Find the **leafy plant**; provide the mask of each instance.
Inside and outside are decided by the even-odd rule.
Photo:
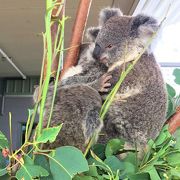
[[[55,127],[49,127],[51,119],[56,92],[59,74],[63,59],[64,41],[64,28],[67,17],[63,15],[61,20],[54,18],[52,19],[52,12],[53,8],[59,8],[57,12],[61,12],[65,2],[57,3],[57,1],[51,0],[46,0],[46,8],[45,23],[46,31],[43,35],[44,43],[44,56],[42,66],[38,101],[33,110],[29,110],[29,114],[26,128],[24,144],[17,150],[13,152],[11,147],[12,143],[8,141],[4,134],[0,131],[0,175],[2,179],[15,178],[21,180],[39,179],[48,180],[60,180],[58,179],[69,180],[73,179],[76,180],[118,180],[120,179],[124,180],[149,179],[153,180],[164,179],[180,179],[180,139],[176,138],[180,136],[180,129],[176,131],[175,137],[169,134],[167,125],[163,128],[158,138],[154,141],[150,140],[148,143],[148,149],[145,153],[143,159],[139,160],[137,157],[137,149],[125,149],[124,145],[125,141],[121,139],[112,139],[105,145],[95,144],[92,148],[90,144],[84,156],[81,151],[74,147],[66,146],[50,150],[42,149],[41,145],[45,143],[53,143],[61,129],[62,125]],[[56,57],[59,52],[59,62],[55,80],[55,85],[52,103],[47,128],[42,128],[44,110],[51,73],[51,67],[54,57]],[[102,119],[103,119],[118,89],[126,76],[131,70],[142,54],[124,71],[122,73],[118,82],[111,92],[101,110],[100,115]],[[175,91],[170,85],[166,85],[169,93],[169,108],[167,117],[170,117],[174,112],[175,107],[178,105],[180,97],[176,95]],[[40,104],[40,109],[39,122],[33,139],[30,138],[37,109]],[[58,23],[57,34],[54,43],[52,43],[51,28],[54,23]],[[177,69],[173,72],[176,77],[175,82],[180,84],[179,75],[179,70]],[[10,131],[11,137],[11,114],[9,117]],[[147,43],[147,47],[153,38]],[[44,80],[43,79],[43,74],[46,74]],[[46,68],[45,65],[46,60],[47,61]],[[45,69],[47,73],[43,73]],[[90,153],[88,150],[91,147]]]
[[[171,85],[167,84],[168,100],[168,109],[166,118],[168,119],[175,113],[177,108],[180,107],[180,92],[176,92],[176,91]],[[174,68],[173,74],[175,77],[175,83],[180,85],[180,69],[176,68],[175,70]]]
[[[52,179],[56,180],[60,177],[65,180],[69,180],[73,178],[77,173],[81,173],[89,170],[87,162],[81,151],[74,147],[67,146],[58,148],[53,150],[46,150],[41,148],[43,144],[48,142],[53,143],[60,131],[62,125],[55,127],[49,127],[51,119],[54,102],[61,65],[63,60],[64,36],[64,28],[67,17],[65,17],[63,12],[64,1],[62,0],[61,3],[57,3],[57,1],[51,0],[46,0],[46,6],[45,25],[46,31],[43,35],[44,43],[44,54],[40,81],[39,94],[38,101],[33,110],[29,110],[29,114],[26,127],[25,138],[25,142],[19,149],[12,153],[11,141],[10,139],[10,144],[4,134],[0,131],[0,174],[1,178],[5,179],[9,177],[13,177],[20,180],[28,180],[40,178],[43,179]],[[53,60],[59,53],[59,61],[58,68],[56,74],[55,85],[52,103],[47,128],[42,128],[43,120],[44,108],[46,100],[50,77],[51,77],[51,67]],[[39,122],[34,135],[33,139],[30,138],[31,135],[37,109],[40,104]],[[56,36],[54,42],[52,42],[51,32],[51,28],[55,22],[58,26]],[[56,12],[60,13],[55,15],[62,14],[62,19],[52,18],[52,11],[54,8],[58,8]],[[11,125],[11,113],[9,116],[10,132],[10,136],[12,136]]]
[[[80,176],[78,175],[74,178],[75,180],[82,179],[110,179],[114,180],[118,179],[127,180],[137,180],[141,179],[146,180],[171,179],[180,179],[180,139],[178,139],[180,134],[180,129],[177,130],[175,136],[171,135],[168,130],[168,125],[165,125],[158,137],[155,141],[150,140],[148,143],[148,149],[141,160],[137,161],[137,153],[136,149],[132,150],[128,150],[124,149],[124,141],[119,139],[113,139],[108,142],[103,152],[106,155],[102,158],[98,158],[101,156],[102,152],[97,152],[96,154],[92,151],[87,157],[88,162],[90,167],[89,171],[84,173]],[[121,159],[121,156],[124,152],[127,155]]]

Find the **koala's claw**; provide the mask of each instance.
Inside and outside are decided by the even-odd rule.
[[[112,78],[112,75],[106,74],[105,74],[101,77],[100,78],[100,88],[99,92],[108,92],[109,90],[110,85],[111,87],[111,83],[107,82]]]

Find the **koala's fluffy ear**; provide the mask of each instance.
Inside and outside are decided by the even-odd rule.
[[[112,8],[108,7],[108,8],[103,9],[100,11],[99,20],[99,24],[102,25],[105,23],[106,23],[106,21],[112,17],[117,16],[122,16],[123,14],[119,8]]]
[[[145,15],[141,15],[143,14],[135,16],[132,20],[132,24],[131,28],[132,32],[136,32],[139,36],[144,37],[151,37],[153,34],[154,33],[158,30],[158,25],[157,20],[152,17]]]
[[[94,42],[100,30],[100,27],[91,27],[87,29],[86,34],[87,39],[93,42]]]

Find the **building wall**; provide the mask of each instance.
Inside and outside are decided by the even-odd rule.
[[[9,79],[11,78],[5,79],[0,79],[0,131],[2,131],[6,136],[9,140],[9,112],[11,112],[12,116],[12,132],[13,148],[14,150],[20,147],[21,146],[22,132],[22,125],[26,124],[28,116],[28,109],[32,109],[33,107],[33,100],[32,95],[34,90],[34,86],[38,84],[39,78],[40,77],[30,77],[25,80],[19,79]],[[2,101],[2,100],[4,96],[4,101]]]
[[[16,149],[20,147],[21,143],[21,135],[22,131],[21,130],[23,122],[25,124],[27,120],[28,116],[28,109],[32,109],[33,105],[32,97],[25,97],[12,96],[7,97],[9,96],[5,97],[4,106],[4,110],[3,115],[0,116],[0,131],[2,131],[6,136],[9,140],[9,112],[11,112],[12,116],[12,131],[13,149]]]

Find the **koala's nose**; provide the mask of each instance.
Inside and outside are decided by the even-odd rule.
[[[93,52],[93,58],[98,59],[100,58],[101,51],[101,47],[97,44],[96,44],[94,49]]]

